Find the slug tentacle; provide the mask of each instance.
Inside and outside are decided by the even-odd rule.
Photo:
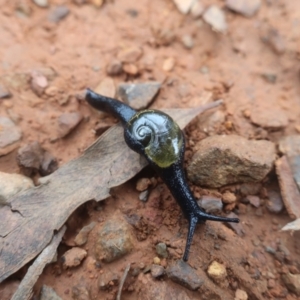
[[[122,122],[123,125],[127,123],[136,113],[136,111],[129,106],[122,102],[118,100],[100,95],[96,93],[89,89],[87,89],[86,92],[86,99],[89,104],[94,108],[98,110],[106,112],[111,114]]]
[[[184,253],[183,260],[188,261],[189,251],[197,223],[203,223],[207,220],[225,222],[239,222],[238,218],[228,218],[211,215],[206,213],[203,209],[199,207],[187,183],[183,167],[183,159],[185,148],[185,142],[183,133],[171,117],[164,113],[156,110],[145,110],[137,112],[129,106],[117,100],[99,95],[87,89],[86,99],[90,105],[99,110],[111,113],[121,121],[124,128],[124,137],[127,144],[131,149],[144,156],[160,176],[168,187],[182,210],[189,223],[186,245]]]

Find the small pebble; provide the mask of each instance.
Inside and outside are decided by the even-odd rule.
[[[194,0],[173,0],[173,1],[175,4],[178,10],[183,14],[187,14],[190,10],[194,2]]]
[[[163,63],[162,69],[167,72],[169,72],[173,70],[175,66],[175,59],[172,57],[168,57],[170,58],[165,59]]]
[[[236,201],[236,197],[235,194],[228,191],[227,191],[223,194],[222,198],[223,202],[227,204],[234,203]]]
[[[1,127],[0,134],[0,156],[5,155],[11,152],[16,149],[19,145],[20,140],[22,136],[22,134],[20,128],[16,126],[14,122],[9,118],[0,116],[0,129]]]
[[[141,192],[147,190],[151,184],[151,180],[148,178],[140,178],[137,182],[136,186],[136,190]]]
[[[80,123],[83,118],[83,115],[79,112],[74,112],[70,113],[63,113],[58,119],[58,134],[61,138],[66,136]]]
[[[101,80],[101,81],[96,87],[94,90],[95,92],[104,96],[114,98],[116,95],[116,89],[113,78],[107,77]]]
[[[139,71],[138,67],[134,64],[124,64],[123,67],[123,71],[129,75],[136,76],[139,72]]]
[[[74,242],[77,246],[81,246],[85,244],[87,241],[88,236],[91,230],[95,227],[96,223],[94,222],[93,222],[88,225],[83,227],[76,236],[74,240]]]
[[[162,277],[160,276],[164,275],[164,268],[162,266],[155,264],[154,263],[151,267],[151,275],[155,278]]]
[[[247,17],[252,17],[259,9],[261,5],[261,0],[226,0],[226,6],[230,9]]]
[[[33,0],[34,3],[40,7],[44,8],[48,6],[48,0]]]
[[[219,283],[225,280],[227,275],[226,267],[222,264],[216,261],[213,261],[209,266],[207,272],[209,277],[215,281],[217,283]]]
[[[294,274],[288,273],[282,275],[282,279],[288,290],[289,290],[294,293],[298,296],[300,296],[300,274]]]
[[[248,201],[249,199],[250,204],[257,208],[260,206],[260,198],[257,196],[250,195],[248,196],[247,197]]]
[[[223,208],[223,204],[221,199],[216,197],[203,195],[199,201],[197,201],[198,205],[204,209],[207,213],[221,212]]]
[[[43,285],[41,289],[39,300],[62,300],[62,298],[58,296],[54,289],[53,288],[46,286],[48,285]]]
[[[267,202],[267,206],[266,206],[269,211],[273,213],[280,213],[284,207],[282,198],[279,192],[275,191],[268,191],[268,195],[269,199]]]
[[[139,194],[139,200],[144,201],[142,202],[146,202],[148,200],[149,194],[149,190],[146,190],[142,192]]]
[[[98,286],[100,290],[107,290],[112,286],[117,286],[119,282],[119,276],[115,273],[109,270],[109,269],[104,272],[105,273],[100,274],[98,281]]]
[[[104,4],[105,0],[91,0],[91,3],[97,8],[103,7],[101,6]]]
[[[63,268],[66,269],[70,267],[75,267],[81,264],[81,261],[87,256],[87,252],[83,249],[76,247],[74,247],[72,248],[66,252],[64,254],[62,257],[63,264]]]
[[[156,246],[156,252],[159,256],[163,258],[167,258],[168,256],[167,247],[165,243],[158,243]]]
[[[263,79],[264,79],[269,83],[275,84],[277,79],[277,75],[276,74],[268,73],[262,73],[261,75]]]
[[[210,25],[211,25],[213,30],[223,33],[226,32],[227,28],[227,24],[224,12],[218,6],[214,5],[212,5],[204,12],[203,17],[204,21]]]
[[[0,99],[9,98],[13,95],[9,92],[9,91],[4,85],[0,84]]]
[[[161,261],[159,257],[154,257],[153,262],[154,264],[159,265]]]
[[[275,254],[276,252],[276,250],[270,246],[266,246],[265,249],[265,251],[271,254]]]
[[[186,263],[180,259],[180,260],[175,261],[172,265],[167,268],[167,274],[170,279],[175,282],[191,290],[196,290],[204,284],[204,279],[197,274],[198,273]]]
[[[182,43],[186,49],[192,49],[194,46],[194,41],[191,35],[184,35],[182,38]]]
[[[72,299],[75,300],[91,300],[89,291],[87,287],[81,284],[79,284],[77,285],[72,287]]]
[[[246,300],[248,299],[248,295],[247,294],[244,290],[238,289],[237,289],[235,293],[235,296],[234,300]]]
[[[132,227],[128,223],[121,212],[118,209],[114,214],[114,215],[107,219],[103,224],[97,231],[97,237],[94,246],[95,256],[98,261],[102,260],[105,262],[111,262],[124,256],[132,250],[134,242],[134,236],[133,238]]]
[[[152,81],[147,82],[139,83],[121,83],[119,84],[117,93],[119,98],[123,101],[128,104],[133,108],[138,110],[146,108],[152,102],[159,91],[161,86],[161,82]]]
[[[43,160],[44,154],[44,150],[41,146],[39,142],[35,141],[24,145],[20,148],[18,150],[17,158],[17,162],[22,171],[25,175],[30,176],[35,172],[39,170]]]
[[[202,13],[203,15],[204,9],[204,5],[198,0],[194,2],[191,8],[191,14],[195,19],[201,17]]]
[[[48,19],[50,22],[57,23],[67,17],[67,16],[70,12],[69,8],[68,7],[63,5],[58,5],[60,6],[57,6],[53,9],[52,9],[48,15]]]
[[[44,92],[48,85],[48,81],[46,77],[41,73],[37,71],[33,71],[31,74],[31,88],[36,95],[40,97]]]
[[[142,48],[133,46],[135,47],[130,47],[122,50],[119,52],[117,56],[119,60],[120,61],[124,63],[134,63],[138,61],[141,57],[143,55],[143,51]]]
[[[273,51],[277,54],[282,54],[285,52],[286,48],[286,46],[282,36],[281,35],[276,28],[270,28],[265,38],[264,39],[269,45]]]
[[[106,70],[107,74],[111,76],[116,76],[121,74],[123,69],[122,66],[123,68],[122,62],[120,60],[114,59],[107,65]]]

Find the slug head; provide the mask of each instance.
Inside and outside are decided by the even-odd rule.
[[[179,127],[170,116],[162,112],[153,110],[145,110],[136,113],[129,121],[126,125],[125,130],[125,139],[129,147],[135,151],[145,156],[150,163],[160,168],[164,168],[168,167],[181,159],[184,148],[184,139],[183,134]]]

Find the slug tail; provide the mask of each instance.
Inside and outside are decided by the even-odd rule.
[[[132,117],[132,116],[136,114],[136,111],[129,106],[118,100],[101,95],[94,92],[90,89],[86,89],[86,95],[85,97],[87,102],[94,108],[100,111],[106,112],[113,115],[113,116],[117,118],[121,121],[123,125],[127,123]]]

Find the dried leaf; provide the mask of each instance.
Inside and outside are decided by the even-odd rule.
[[[31,299],[33,293],[33,289],[34,285],[42,272],[46,264],[51,262],[56,252],[58,245],[59,245],[66,230],[66,226],[63,226],[58,233],[54,235],[52,240],[48,246],[42,251],[28,270],[17,290],[14,294],[11,300],[20,300],[18,299],[26,300]]]
[[[128,148],[123,138],[123,127],[116,125],[107,131],[78,158],[71,161],[47,177],[42,185],[22,192],[13,197],[10,202],[10,206],[3,206],[0,210],[0,282],[18,270],[28,262],[34,258],[49,244],[53,237],[54,231],[60,229],[74,210],[82,204],[91,199],[98,201],[108,198],[110,189],[127,181],[134,176],[147,164],[146,160],[141,160],[139,155]],[[206,110],[219,105],[222,101],[218,101],[196,108],[186,109],[164,110],[177,121],[182,129],[198,114]]]

